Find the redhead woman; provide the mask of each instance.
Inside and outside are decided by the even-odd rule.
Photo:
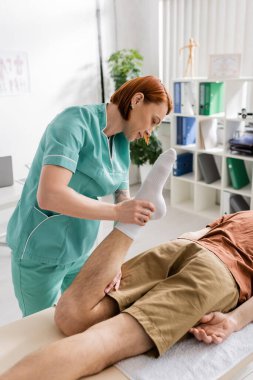
[[[40,142],[19,202],[8,224],[7,242],[12,251],[12,274],[15,293],[24,316],[52,306],[55,302],[60,292],[64,292],[71,284],[90,254],[97,237],[100,221],[109,220],[144,226],[155,210],[154,203],[145,200],[130,199],[128,181],[130,160],[129,155],[129,142],[145,137],[147,141],[153,130],[171,110],[172,104],[171,99],[163,85],[157,77],[147,76],[128,81],[113,94],[109,104],[99,104],[70,107],[55,117],[48,126]],[[115,205],[100,201],[98,198],[110,194],[115,194]]]

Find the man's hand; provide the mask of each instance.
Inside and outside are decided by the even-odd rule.
[[[104,291],[106,295],[107,294],[113,289],[116,290],[120,289],[119,288],[122,275],[122,272],[120,271],[114,278],[110,284],[106,287]]]
[[[197,340],[202,341],[207,344],[213,343],[217,344],[221,343],[235,331],[236,331],[236,321],[229,313],[225,314],[220,312],[213,312],[208,314],[201,318],[199,325],[190,329],[189,332],[193,334]]]

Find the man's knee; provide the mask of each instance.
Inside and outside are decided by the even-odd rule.
[[[76,334],[84,331],[89,328],[92,324],[92,311],[85,310],[73,299],[69,298],[65,298],[64,294],[60,299],[56,307],[55,312],[54,319],[57,326],[64,334],[68,336]]]
[[[57,326],[64,334],[68,336],[76,334],[82,332],[86,330],[92,326],[102,321],[110,318],[115,315],[119,313],[119,308],[117,302],[112,298],[107,296],[102,299],[94,308],[90,309],[86,307],[80,301],[80,299],[76,300],[75,297],[72,297],[64,293],[60,299],[56,307],[54,319]]]

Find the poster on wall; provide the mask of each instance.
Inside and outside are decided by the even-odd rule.
[[[209,57],[209,77],[215,79],[220,79],[239,78],[240,74],[241,55],[239,54],[211,54]]]
[[[19,95],[25,94],[30,92],[30,84],[29,75],[28,58],[26,52],[12,51],[14,52],[0,51],[0,96]]]

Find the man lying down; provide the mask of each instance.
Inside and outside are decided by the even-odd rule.
[[[1,376],[0,380],[70,380],[94,374],[120,360],[149,351],[157,356],[162,355],[190,330],[201,341],[218,343],[224,340],[231,332],[241,328],[252,320],[252,299],[235,309],[252,296],[253,260],[253,248],[251,242],[253,238],[253,211],[246,211],[221,217],[200,231],[187,233],[179,238],[146,251],[122,265],[123,259],[141,227],[136,225],[117,224],[115,228],[94,251],[72,284],[61,297],[55,311],[55,323],[68,337],[54,343],[26,357]],[[168,166],[172,165],[175,158],[173,151],[168,151],[163,166],[158,159],[147,179],[140,190],[143,200],[147,189],[156,187],[153,193],[149,191],[149,199],[155,207],[154,217],[160,217],[164,212],[164,205],[160,193],[168,175]],[[122,279],[119,289],[105,294],[105,288],[122,268]],[[202,318],[202,325],[195,327]]]

